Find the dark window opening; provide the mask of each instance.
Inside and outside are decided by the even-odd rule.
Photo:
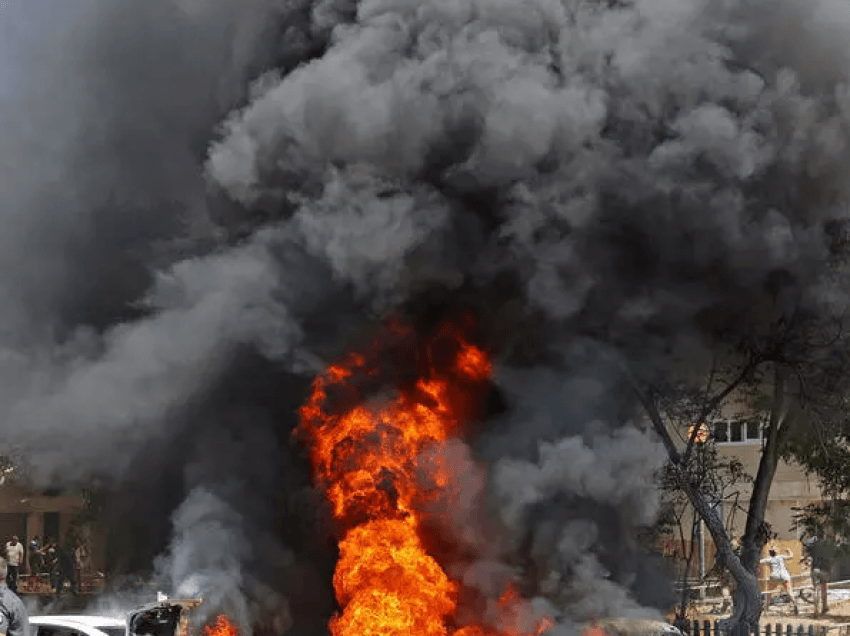
[[[747,422],[747,438],[751,440],[756,440],[760,438],[760,428],[761,430],[760,422],[751,420]]]
[[[45,535],[57,541],[61,539],[59,535],[60,527],[60,516],[58,512],[45,512],[43,518],[43,526]]]
[[[743,425],[739,422],[734,422],[730,424],[730,442],[740,442],[744,441],[744,429]]]

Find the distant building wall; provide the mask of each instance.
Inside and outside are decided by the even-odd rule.
[[[13,483],[0,486],[0,539],[4,542],[15,533],[23,543],[28,553],[30,540],[37,536],[52,535],[56,540],[63,541],[66,537],[70,527],[76,517],[85,510],[85,503],[80,496],[69,494],[59,494],[53,495],[30,491]],[[92,544],[98,545],[97,537],[92,537]],[[92,563],[97,567],[103,567],[98,563]],[[101,553],[94,549],[95,554]]]
[[[794,528],[795,509],[821,501],[822,495],[816,481],[809,478],[797,464],[780,461],[770,489],[765,517],[776,537],[771,543],[775,543],[781,552],[790,547],[796,556],[787,562],[791,575],[800,575],[799,559],[801,548],[799,531]],[[721,422],[717,428],[712,427],[710,433],[716,442],[718,455],[721,460],[734,458],[741,462],[746,473],[754,479],[761,457],[762,441],[759,427],[726,424],[725,430]],[[734,539],[742,537],[745,527],[747,510],[752,492],[751,484],[741,483],[734,487],[738,494],[721,503],[721,511]],[[675,562],[680,576],[684,568],[684,558],[690,546],[689,540],[683,553],[680,540],[673,538],[665,540],[664,552]],[[715,545],[706,529],[703,534],[706,572],[710,572],[714,564]],[[688,576],[699,577],[698,550],[695,550]],[[691,514],[686,514],[682,529],[685,537],[691,538]],[[760,578],[767,578],[767,572],[760,572]]]
[[[766,514],[766,520],[776,534],[778,540],[800,540],[800,534],[794,527],[794,509],[820,501],[822,496],[816,482],[808,477],[798,465],[780,461],[769,493]],[[718,444],[718,454],[722,457],[735,457],[742,463],[748,475],[755,477],[761,455],[761,444],[757,442],[738,444]],[[734,516],[733,534],[740,537],[743,533],[746,516],[746,510],[751,494],[750,484],[741,484],[739,502],[745,508]]]

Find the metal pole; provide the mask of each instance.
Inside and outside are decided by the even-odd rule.
[[[704,533],[704,522],[700,518],[697,530],[699,569],[700,580],[704,580],[706,573],[705,548]]]

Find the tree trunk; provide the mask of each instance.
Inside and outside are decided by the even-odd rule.
[[[782,426],[783,420],[785,380],[782,368],[777,368],[775,375],[775,389],[769,424],[765,433],[766,436],[753,486],[748,512],[743,540],[742,553],[749,570],[755,572],[762,549],[768,537],[764,522],[769,494],[778,464],[780,445],[787,428]]]
[[[752,633],[758,629],[762,608],[761,595],[758,580],[755,576],[751,576],[742,581],[736,579],[737,584],[733,597],[733,616],[727,620],[728,624],[724,626],[729,633],[734,633],[737,629],[740,634]]]
[[[683,488],[700,516],[703,520],[717,548],[717,558],[728,570],[736,582],[736,588],[733,597],[733,616],[722,623],[723,629],[729,633],[738,633],[737,630],[753,630],[758,624],[761,612],[761,598],[759,584],[754,568],[747,567],[733,548],[732,542],[717,511],[700,492],[696,492],[688,482]]]
[[[699,517],[694,510],[691,528],[691,538],[688,547],[684,570],[682,577],[682,589],[680,609],[678,613],[679,617],[684,619],[686,612],[691,591],[688,584],[689,576],[695,550],[696,526],[699,521]],[[683,556],[685,552],[686,543],[682,535],[681,540]],[[684,535],[683,531],[679,534]]]
[[[785,407],[785,374],[783,368],[776,366],[774,394],[766,436],[753,486],[739,555],[731,554],[732,558],[724,561],[737,584],[733,600],[733,615],[724,625],[732,634],[736,630],[752,630],[757,628],[762,610],[762,600],[758,577],[758,569],[762,550],[769,536],[765,522],[765,518],[769,494],[776,471],[780,455],[779,451],[787,430],[784,414]]]

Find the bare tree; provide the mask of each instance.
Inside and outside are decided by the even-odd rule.
[[[769,492],[780,460],[793,454],[792,434],[796,429],[804,439],[823,440],[836,432],[829,424],[840,404],[840,395],[847,382],[848,337],[842,322],[798,309],[792,304],[792,310],[725,350],[723,355],[717,355],[702,387],[692,381],[666,384],[642,382],[633,377],[633,387],[655,431],[663,442],[668,454],[667,479],[684,494],[706,526],[717,548],[717,558],[735,580],[734,613],[726,628],[754,627],[758,622],[762,610],[757,569],[762,548],[771,535],[765,519]],[[701,463],[698,439],[700,428],[692,424],[710,421],[724,411],[730,410],[761,420],[763,428],[761,453],[746,511],[745,529],[738,550],[725,522],[712,504],[716,499],[716,485],[705,474],[705,464]]]
[[[722,517],[727,533],[732,531],[736,515],[740,510],[741,486],[752,482],[752,478],[746,473],[742,464],[737,458],[723,458],[719,456],[716,445],[708,438],[697,442],[694,458],[693,483],[714,502],[715,509],[722,503],[727,511]],[[681,555],[682,567],[680,574],[680,602],[677,616],[684,619],[692,592],[689,585],[689,579],[697,549],[699,516],[679,486],[677,477],[669,464],[662,473],[661,483],[665,493],[665,513],[658,522],[677,535],[677,554]],[[726,571],[715,562],[712,571],[722,579]]]

